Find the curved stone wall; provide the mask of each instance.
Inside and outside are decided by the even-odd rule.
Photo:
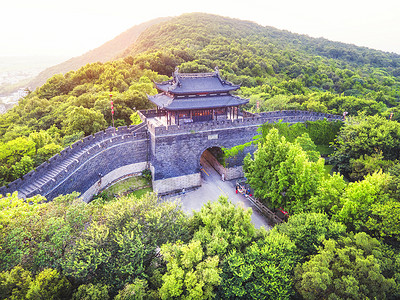
[[[32,171],[6,186],[0,188],[0,194],[4,195],[18,190],[20,197],[27,198],[40,194],[51,200],[61,194],[66,194],[78,190],[86,202],[100,190],[117,179],[127,175],[136,173],[150,166],[153,178],[153,187],[156,192],[163,193],[182,188],[197,186],[201,184],[200,169],[200,157],[205,149],[212,147],[223,147],[228,148],[249,142],[254,136],[258,134],[257,129],[261,124],[280,121],[290,123],[320,120],[325,118],[332,121],[341,120],[341,116],[304,111],[279,111],[262,113],[241,119],[216,121],[167,126],[156,126],[151,122],[147,122],[146,118],[155,115],[155,111],[141,112],[144,121],[142,124],[128,127],[110,128],[87,137],[66,148]],[[250,146],[246,151],[253,151]]]
[[[6,195],[15,191],[18,191],[20,197],[26,198],[31,197],[37,194],[41,194],[50,200],[61,194],[66,194],[73,191],[77,191],[83,194],[93,186],[97,184],[101,187],[103,182],[117,178],[112,178],[108,175],[108,180],[101,179],[111,172],[111,177],[122,176],[139,171],[139,169],[144,169],[148,160],[148,140],[146,126],[145,124],[135,125],[128,127],[124,126],[117,129],[111,128],[87,137],[66,148],[29,173],[6,186],[0,188],[0,194]],[[86,192],[85,200],[91,199]],[[130,164],[132,168],[122,168]]]

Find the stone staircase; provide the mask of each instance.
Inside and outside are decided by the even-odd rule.
[[[27,174],[6,186],[0,187],[0,194],[5,195],[18,190],[19,197],[28,198],[38,194],[45,196],[55,189],[59,184],[67,179],[69,175],[83,163],[101,151],[108,147],[114,146],[127,140],[132,140],[142,138],[146,133],[147,127],[145,123],[128,127],[124,126],[117,128],[110,128],[87,137],[66,148]]]

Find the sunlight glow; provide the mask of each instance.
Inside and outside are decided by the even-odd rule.
[[[31,55],[77,56],[100,46],[133,26],[158,17],[175,16],[189,12],[206,12],[246,20],[250,20],[265,26],[270,26],[316,37],[323,37],[331,40],[345,42],[391,52],[400,53],[400,20],[396,15],[400,10],[400,2],[388,0],[378,1],[341,1],[329,2],[313,0],[295,1],[287,0],[273,1],[269,0],[263,1],[251,0],[245,1],[215,1],[207,0],[196,2],[179,0],[159,1],[130,1],[118,0],[107,2],[90,0],[84,1],[73,0],[64,2],[45,0],[30,1],[26,0],[14,0],[2,4],[2,16],[0,20],[1,35],[0,44],[0,56]]]

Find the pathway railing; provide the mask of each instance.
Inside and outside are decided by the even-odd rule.
[[[258,210],[275,224],[279,224],[285,222],[280,218],[273,212],[267,207],[258,199],[252,196],[246,192],[247,190],[242,184],[238,183],[237,183],[240,192],[255,205]]]

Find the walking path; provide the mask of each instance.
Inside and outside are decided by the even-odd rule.
[[[170,200],[180,199],[182,203],[182,207],[185,212],[190,213],[193,211],[200,211],[201,207],[210,200],[211,201],[216,201],[221,196],[227,196],[230,201],[235,204],[246,209],[248,208],[252,208],[252,222],[256,228],[264,227],[267,230],[271,229],[272,227],[267,218],[261,214],[257,208],[243,195],[239,193],[236,195],[235,180],[229,181],[222,181],[221,177],[207,161],[203,160],[201,162],[203,167],[202,174],[202,186],[194,190],[182,194],[162,197],[165,199],[172,199]]]

